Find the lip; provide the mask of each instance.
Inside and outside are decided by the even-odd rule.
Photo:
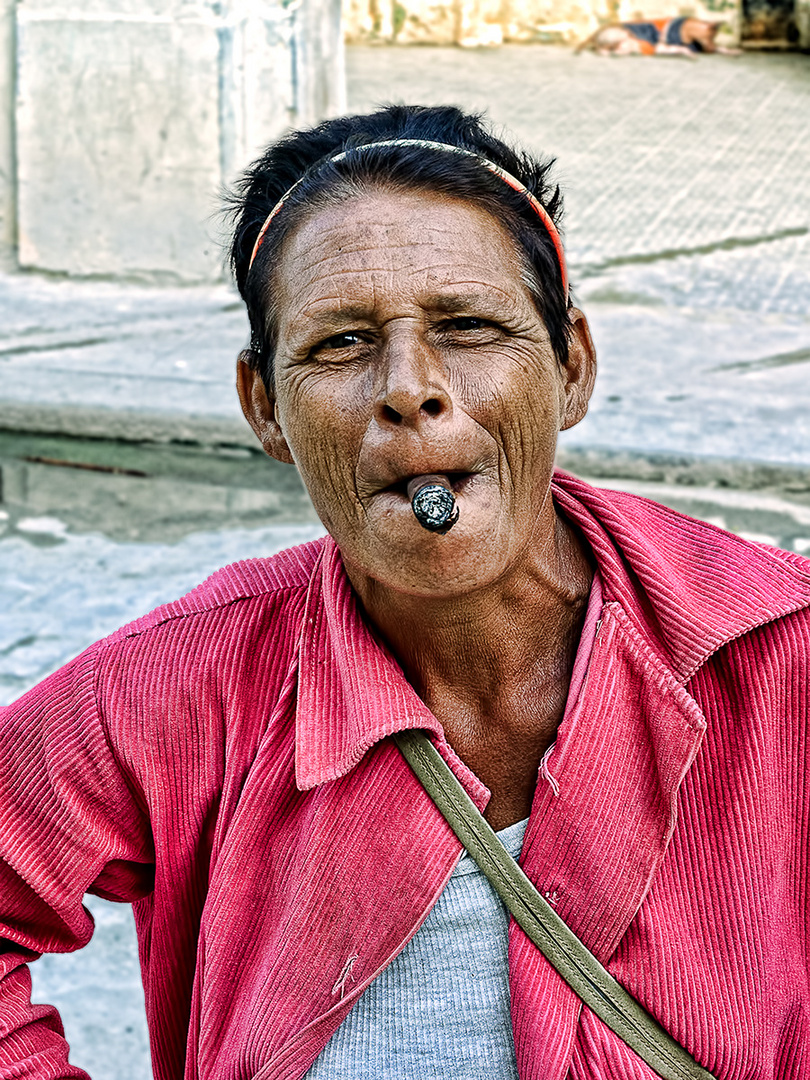
[[[437,475],[446,477],[453,491],[458,497],[480,473],[468,471],[431,469],[408,474],[390,484],[380,487],[374,494],[382,494],[391,493],[397,495],[410,502],[407,492],[408,486],[413,479],[423,476]]]
[[[473,506],[479,501],[475,496],[484,475],[480,472],[462,472],[458,470],[440,470],[435,469],[409,473],[401,479],[378,489],[364,499],[367,511],[375,517],[381,515],[383,519],[395,517],[401,526],[406,521],[422,534],[423,530],[413,512],[412,502],[407,493],[408,482],[414,478],[429,475],[443,475],[448,477],[456,499],[456,503],[465,519]]]
[[[416,477],[438,475],[447,477],[455,494],[462,495],[475,480],[487,474],[492,475],[497,467],[489,448],[470,445],[466,447],[457,445],[453,447],[423,447],[419,453],[408,452],[406,447],[362,455],[357,474],[357,492],[362,502],[384,494],[398,496],[407,501],[407,485]]]
[[[499,476],[499,458],[494,440],[482,431],[473,429],[460,427],[434,433],[422,433],[414,431],[371,432],[378,437],[365,440],[360,452],[355,479],[357,497],[362,504],[384,513],[405,508],[410,512],[411,503],[407,493],[408,483],[418,477],[434,475],[446,476],[456,497],[464,502],[486,477],[496,481]]]

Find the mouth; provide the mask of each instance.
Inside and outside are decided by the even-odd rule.
[[[451,471],[445,472],[435,471],[428,473],[418,473],[408,475],[385,487],[379,489],[378,494],[390,493],[399,496],[405,501],[410,503],[409,489],[414,481],[423,478],[439,476],[445,478],[453,492],[457,497],[462,494],[478,474],[473,472]]]

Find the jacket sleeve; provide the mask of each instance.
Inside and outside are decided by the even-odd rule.
[[[88,890],[113,900],[132,901],[152,891],[154,858],[149,820],[142,794],[117,760],[97,707],[95,661],[101,646],[96,645],[9,706],[0,710],[0,1080],[49,1080],[87,1076],[83,1071],[69,1065],[61,1020],[53,1007],[30,1004],[31,981],[27,963],[45,952],[68,952],[85,946],[93,933],[93,920],[81,901]]]

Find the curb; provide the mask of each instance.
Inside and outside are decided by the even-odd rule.
[[[110,410],[98,408],[30,404],[0,400],[0,430],[12,434],[106,440],[142,444],[182,444],[206,449],[236,447],[258,452],[260,448],[255,435],[243,419],[178,413]],[[792,492],[810,492],[810,465],[694,455],[686,453],[621,450],[605,446],[580,447],[567,445],[558,449],[557,464],[565,470],[589,478],[619,478],[691,487],[721,487],[747,490],[776,489]]]
[[[233,418],[194,414],[142,411],[128,411],[67,405],[58,406],[0,400],[0,431],[29,436],[58,436],[137,443],[177,443],[197,445],[201,447],[243,447],[253,450],[260,450],[258,441],[245,420],[238,416]]]
[[[557,464],[564,470],[589,478],[618,478],[692,487],[721,487],[747,490],[774,489],[797,493],[810,491],[810,464],[767,462],[737,458],[725,458],[670,452],[650,452],[616,449],[602,446],[584,447],[569,446],[558,449]]]

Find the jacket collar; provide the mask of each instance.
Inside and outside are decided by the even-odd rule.
[[[360,616],[357,601],[345,571],[336,543],[327,535],[319,562],[314,568],[307,597],[298,655],[298,691],[296,713],[296,783],[302,791],[342,776],[359,763],[366,751],[382,738],[408,728],[423,728],[442,738],[441,726],[406,680],[397,662]]]
[[[589,540],[601,577],[605,603],[617,602],[650,649],[682,685],[722,645],[761,625],[810,604],[810,564],[800,558],[750,544],[730,534],[638,497],[595,488],[576,478],[557,471],[553,488],[556,504]],[[435,735],[448,753],[440,724],[409,685],[395,659],[362,619],[335,542],[328,536],[310,580],[298,653],[298,685],[296,715],[296,782],[302,791],[347,774],[376,742],[400,729],[423,728]]]
[[[602,579],[606,603],[617,600],[648,645],[684,684],[708,658],[722,646],[749,631],[810,604],[810,563],[799,556],[750,543],[725,531],[638,496],[596,488],[575,477],[557,471],[553,488],[556,504],[583,533],[592,548]]]

